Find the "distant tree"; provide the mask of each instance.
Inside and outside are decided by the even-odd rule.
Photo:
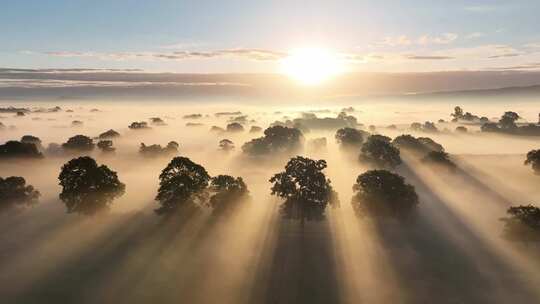
[[[198,119],[202,118],[202,114],[195,113],[197,114],[191,114],[185,115],[184,114],[183,119]]]
[[[330,180],[327,179],[323,171],[327,166],[326,161],[322,160],[314,160],[298,156],[289,160],[285,167],[285,171],[276,174],[269,180],[273,184],[270,193],[286,200],[281,206],[281,212],[287,218],[300,220],[303,226],[305,220],[319,220],[324,218],[324,213],[327,205],[336,206],[339,204],[337,194],[332,188]]]
[[[352,128],[342,128],[336,131],[335,137],[336,141],[342,146],[340,147],[349,148],[359,148],[364,142],[366,138],[368,138],[369,134],[368,132]]]
[[[158,144],[148,145],[148,146],[143,143],[142,142],[139,149],[139,153],[144,156],[155,157],[162,156],[166,156],[178,153],[179,144],[174,141],[172,141],[167,144],[167,146],[163,148],[162,146]]]
[[[387,129],[392,130],[396,130],[397,128],[397,126],[393,124],[392,124],[388,126],[387,125]]]
[[[213,215],[219,215],[230,212],[232,211],[245,202],[248,197],[249,193],[247,186],[241,177],[234,178],[234,177],[227,175],[218,175],[218,176],[211,178],[209,189],[210,194],[209,205],[213,210]]]
[[[453,161],[449,159],[449,154],[445,152],[441,151],[432,151],[428,153],[427,153],[422,160],[423,163],[435,165],[444,167],[451,171],[454,171],[457,167]]]
[[[526,244],[530,242],[540,242],[540,208],[530,205],[525,206],[524,205],[510,207],[507,211],[508,217],[502,218],[501,219],[504,223],[503,237],[512,241],[521,241]]]
[[[0,130],[4,130],[6,127],[1,121],[0,124]]]
[[[112,129],[109,130],[104,132],[99,135],[99,139],[111,139],[115,138],[120,137],[120,134],[114,130]]]
[[[42,153],[39,151],[34,143],[25,143],[17,141],[8,141],[4,144],[0,145],[0,159],[5,158],[20,158],[35,159],[39,159],[43,157]]]
[[[0,177],[0,211],[15,207],[25,207],[34,204],[39,200],[40,192],[34,189],[33,185],[26,185],[26,180],[22,177],[11,176],[11,177],[4,178]]]
[[[515,123],[520,117],[519,116],[516,112],[508,111],[502,115],[500,121],[499,119],[499,124],[502,129],[509,130],[514,129],[517,127]]]
[[[299,129],[280,126],[274,126],[267,128],[264,132],[264,137],[257,138],[245,143],[242,147],[243,153],[252,156],[280,153],[291,153],[296,151],[302,147],[303,141],[303,134]]]
[[[359,156],[359,160],[362,162],[367,162],[374,166],[384,168],[388,168],[392,169],[402,163],[399,149],[394,146],[390,143],[390,138],[385,136],[379,135],[373,135],[367,138],[366,143],[362,146],[360,155]]]
[[[25,116],[25,112],[19,111],[17,113],[16,111],[16,116],[20,116],[19,117]]]
[[[468,131],[466,127],[462,126],[458,126],[457,128],[456,126],[456,132],[463,133],[467,133],[467,131]]]
[[[210,129],[211,133],[212,132],[220,133],[225,132],[225,129],[222,128],[217,126],[212,126]]]
[[[83,124],[83,122],[78,120],[73,120],[75,121],[72,121],[71,125],[75,127],[82,126]]]
[[[227,139],[221,139],[219,143],[219,148],[220,150],[228,152],[234,150],[235,146],[233,142],[231,140]]]
[[[530,164],[535,174],[540,175],[540,149],[536,150],[532,150],[527,153],[526,158],[524,165],[528,165]]]
[[[249,129],[249,133],[255,133],[262,132],[262,128],[258,126],[251,126],[250,131]]]
[[[420,155],[424,155],[429,152],[432,151],[435,146],[431,143],[426,140],[429,138],[421,138],[424,140],[420,140],[420,139],[408,134],[404,134],[396,137],[392,142],[392,144],[400,149],[406,150]],[[440,150],[443,150],[441,145],[440,147]]]
[[[163,126],[168,125],[159,117],[154,117],[150,118],[150,120],[151,124],[161,126]]]
[[[463,111],[461,107],[457,106],[454,109],[454,113],[451,114],[452,117],[454,117],[454,121],[456,121],[462,118],[463,116]]]
[[[97,147],[103,152],[106,153],[110,153],[115,151],[116,150],[113,146],[113,144],[112,140],[101,140],[97,143]]]
[[[128,127],[128,128],[136,130],[139,129],[147,129],[151,128],[149,127],[147,122],[142,121],[140,122],[132,122]]]
[[[107,210],[114,200],[124,194],[125,186],[118,178],[117,173],[111,170],[106,165],[98,165],[93,158],[86,156],[73,159],[63,165],[61,172],[58,178],[62,187],[62,191],[58,197],[66,204],[68,214],[74,212],[87,215],[92,215]]]
[[[422,130],[426,132],[437,132],[439,131],[433,122],[426,121],[423,126]]]
[[[42,143],[40,139],[40,138],[30,135],[24,135],[23,137],[22,135],[20,142],[25,143],[30,143],[35,145],[38,150],[42,149]]]
[[[207,188],[210,178],[205,168],[185,157],[174,157],[171,161],[163,170],[159,177],[160,181],[160,185],[156,199],[161,206],[154,211],[160,215],[173,213],[177,210],[182,207],[192,208],[197,207],[206,203],[208,197]]]
[[[74,151],[92,151],[94,148],[95,144],[94,144],[92,139],[89,137],[82,135],[76,135],[70,138],[69,138],[67,142],[63,144],[62,145],[63,148],[67,150]]]
[[[405,183],[404,178],[394,173],[384,170],[370,170],[357,177],[356,182],[353,186],[354,195],[351,202],[357,214],[362,216],[366,216],[403,218],[409,216],[415,209],[419,202],[414,186]]]
[[[226,131],[229,132],[242,132],[244,131],[244,127],[239,123],[238,122],[234,122],[229,124],[226,126]]]
[[[414,122],[410,125],[410,129],[414,131],[421,131],[422,129],[422,124],[418,122]]]
[[[481,126],[481,131],[484,132],[499,132],[500,130],[497,124],[495,123],[486,123]]]

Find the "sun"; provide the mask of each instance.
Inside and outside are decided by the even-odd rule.
[[[281,61],[281,72],[304,85],[315,85],[320,84],[333,77],[334,76],[343,72],[343,63],[337,54],[325,49],[319,48],[304,48],[291,51],[288,56]]]

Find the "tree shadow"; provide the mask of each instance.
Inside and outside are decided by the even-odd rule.
[[[332,235],[328,221],[308,221],[303,229],[298,221],[277,218],[275,222],[275,239],[273,248],[265,248],[265,256],[262,261],[266,265],[260,265],[255,280],[250,301],[247,303],[340,303],[340,292],[338,284],[337,267],[333,245]]]
[[[403,303],[507,303],[513,301],[521,303],[531,303],[538,300],[530,289],[520,280],[518,271],[501,258],[482,238],[468,227],[465,222],[454,213],[443,199],[431,190],[413,170],[405,164],[399,169],[408,182],[414,185],[420,195],[421,201],[417,215],[404,221],[387,220],[374,220],[374,228],[387,255],[388,260],[394,269],[403,293]]]

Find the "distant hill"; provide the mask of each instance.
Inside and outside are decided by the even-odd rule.
[[[454,91],[445,91],[410,94],[400,95],[399,97],[430,99],[435,99],[442,98],[446,99],[453,98],[506,98],[510,97],[529,98],[538,98],[540,102],[540,84],[538,85],[526,86],[506,87],[491,89],[462,90]],[[395,94],[393,97],[397,97]]]

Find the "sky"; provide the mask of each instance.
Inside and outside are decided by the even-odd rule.
[[[279,62],[295,49],[315,47],[330,50],[346,62],[347,71],[372,72],[414,72],[488,70],[540,70],[540,0],[493,1],[431,0],[324,1],[320,0],[302,1],[196,1],[164,0],[144,1],[122,0],[60,0],[10,1],[4,0],[0,12],[0,67],[34,69],[59,68],[136,69],[152,72],[200,73],[270,73],[279,71]]]

